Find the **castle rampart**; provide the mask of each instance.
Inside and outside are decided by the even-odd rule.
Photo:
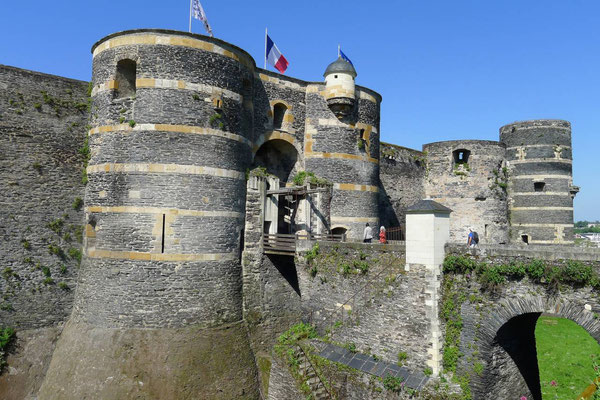
[[[450,236],[452,241],[465,242],[470,229],[478,232],[482,243],[508,243],[508,225],[506,203],[506,170],[504,166],[505,146],[499,142],[476,140],[458,140],[432,143],[423,146],[423,152],[427,154],[427,175],[425,187],[425,195],[453,210],[450,219]]]

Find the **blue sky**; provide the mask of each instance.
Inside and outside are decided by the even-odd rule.
[[[384,141],[419,149],[423,143],[456,139],[498,140],[498,127],[514,121],[541,118],[569,119],[573,126],[574,183],[582,187],[575,201],[575,219],[600,219],[597,206],[600,190],[597,184],[600,116],[600,2],[576,0],[369,1],[319,1],[305,0],[292,2],[204,0],[203,5],[216,36],[248,51],[262,67],[264,50],[264,29],[268,25],[270,35],[291,64],[286,74],[310,81],[320,81],[325,67],[336,58],[338,42],[358,70],[357,83],[383,94],[381,136]],[[101,37],[117,31],[139,28],[161,28],[188,31],[189,0],[132,0],[60,1],[3,1],[0,18],[0,63],[83,80],[91,79],[91,46]],[[193,32],[204,33],[201,22],[193,21]]]

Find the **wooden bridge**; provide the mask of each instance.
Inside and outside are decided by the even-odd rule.
[[[307,240],[330,241],[342,242],[346,241],[346,234],[314,234],[310,233],[282,234],[279,233],[275,234],[267,234],[266,232],[263,236],[263,243],[264,253],[268,254],[287,255],[294,255],[296,251],[296,240]]]

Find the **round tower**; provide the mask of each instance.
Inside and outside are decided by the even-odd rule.
[[[500,128],[500,141],[506,145],[509,171],[509,183],[508,188],[510,220],[510,235],[512,243],[543,244],[573,244],[573,199],[578,190],[572,183],[572,167],[571,126],[569,122],[560,120],[532,120],[512,123]]]
[[[61,398],[131,398],[136,396],[152,398],[216,397],[235,398],[258,395],[252,372],[254,367],[252,354],[242,326],[242,284],[239,260],[240,233],[244,225],[245,171],[251,160],[251,124],[243,110],[253,80],[254,62],[246,52],[223,41],[199,35],[161,30],[136,30],[117,33],[104,38],[93,46],[92,126],[89,135],[91,158],[87,167],[85,252],[71,320],[57,347],[42,392],[50,398],[57,392]],[[68,373],[62,368],[52,368],[70,358],[75,373]],[[155,369],[145,369],[144,356],[157,365]],[[102,388],[102,393],[86,393],[97,389]]]
[[[425,193],[427,197],[453,210],[450,219],[450,240],[456,242],[466,242],[470,228],[477,232],[482,244],[508,243],[508,227],[506,187],[505,146],[499,142],[478,140],[457,140],[425,144],[422,151],[426,154],[427,170]]]
[[[379,121],[381,96],[371,90],[353,85],[356,72],[351,64],[339,58],[327,67],[325,74],[325,84],[310,85],[307,89],[307,119],[304,148],[305,169],[325,178],[333,183],[333,195],[330,208],[331,216],[331,227],[334,233],[345,233],[352,239],[361,240],[365,224],[369,223],[375,233],[379,223],[378,193],[379,187]]]
[[[325,95],[326,100],[329,107],[336,116],[341,117],[350,115],[355,103],[355,79],[357,75],[356,71],[353,65],[339,57],[336,61],[332,62],[326,69],[324,73],[325,82],[326,86]]]

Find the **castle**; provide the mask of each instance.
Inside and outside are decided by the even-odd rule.
[[[227,365],[237,364],[228,375],[243,388],[252,386],[243,366],[253,364],[252,348],[270,340],[247,339],[242,322],[250,319],[252,307],[264,308],[285,302],[286,294],[279,299],[255,298],[251,288],[270,283],[253,277],[251,267],[265,261],[251,259],[249,231],[250,187],[247,174],[262,168],[266,177],[256,208],[259,233],[291,234],[301,230],[318,234],[344,234],[351,240],[361,240],[364,225],[403,226],[406,207],[428,197],[453,210],[450,222],[450,240],[463,243],[470,228],[479,232],[482,244],[573,244],[573,198],[579,189],[572,182],[571,126],[567,121],[539,120],[513,123],[500,128],[500,141],[464,140],[424,144],[422,152],[379,142],[380,94],[355,84],[356,72],[350,63],[338,58],[325,69],[324,82],[307,82],[257,68],[254,59],[242,49],[221,40],[195,34],[153,29],[116,32],[93,45],[93,74],[90,113],[72,117],[80,122],[88,118],[89,155],[84,203],[84,252],[75,295],[51,320],[69,320],[59,338],[39,398],[81,398],[97,389],[106,398],[128,398],[141,390],[134,378],[107,379],[120,360],[142,360],[149,346],[180,364],[191,362],[197,370],[189,377],[179,376],[169,360],[161,371],[142,371],[139,378],[164,374],[189,385],[190,379],[223,383],[222,361],[211,352],[222,353]],[[23,316],[5,316],[29,328],[42,325]],[[314,185],[295,180],[304,170],[315,175]],[[69,82],[77,94],[86,89],[79,83]],[[83,379],[92,383],[78,386]]]

